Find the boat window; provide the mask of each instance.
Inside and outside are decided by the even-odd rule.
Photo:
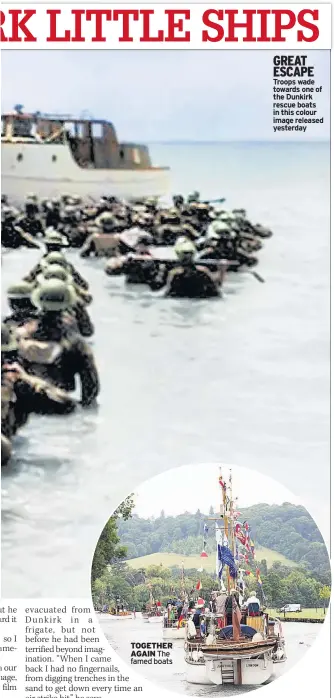
[[[140,164],[141,161],[139,149],[135,148],[133,150],[133,160],[135,164]]]
[[[85,133],[84,130],[84,124],[82,123],[77,123],[76,126],[77,126],[76,133],[77,137],[81,139],[84,138]]]
[[[1,120],[1,135],[3,138],[6,134],[6,121],[3,117]]]
[[[101,123],[92,123],[92,134],[93,138],[102,138],[103,136],[103,127]]]
[[[23,160],[23,154],[21,153],[20,152],[17,156],[17,161],[19,161],[19,162]]]
[[[75,126],[77,126],[72,122],[66,122],[65,124],[65,128],[68,133],[72,136],[75,137],[76,135],[76,130]]]
[[[30,119],[17,119],[13,118],[13,137],[31,137],[32,133],[32,129],[34,122]]]
[[[57,156],[56,155],[52,155],[52,162],[56,162],[57,158]]]
[[[124,153],[123,149],[120,149],[119,153],[120,159],[124,159]]]

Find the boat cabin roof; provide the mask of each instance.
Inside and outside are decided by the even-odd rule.
[[[1,115],[1,118],[7,120],[23,120],[36,121],[46,121],[60,123],[76,123],[80,124],[84,123],[91,124],[100,124],[112,126],[112,123],[104,119],[84,118],[74,117],[70,115],[56,114],[44,114],[39,112],[33,113],[23,113],[12,111],[14,112],[6,112]]]
[[[56,135],[58,139],[66,132],[73,136],[80,139],[90,137],[107,139],[117,141],[116,131],[112,123],[102,119],[78,118],[73,117],[67,114],[44,114],[39,112],[33,113],[26,113],[13,111],[4,113],[1,118],[2,124],[2,128],[1,135],[3,140],[20,142],[20,140],[29,138],[34,142],[38,142],[40,137],[46,143],[51,136],[53,140]]]

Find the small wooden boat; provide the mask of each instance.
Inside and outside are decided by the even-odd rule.
[[[274,664],[286,660],[285,646],[280,619],[270,617],[265,611],[261,611],[260,601],[254,595],[244,604],[243,597],[245,588],[239,555],[236,555],[236,538],[240,545],[247,545],[247,550],[254,550],[254,544],[250,539],[249,528],[242,529],[247,522],[241,525],[237,520],[238,516],[232,494],[232,477],[230,472],[229,487],[224,481],[220,473],[219,480],[222,496],[219,517],[208,517],[215,522],[218,579],[221,583],[221,591],[216,604],[222,599],[222,613],[212,612],[202,613],[195,623],[191,618],[187,624],[185,648],[185,660],[187,667],[187,679],[189,683],[223,685],[227,683],[237,685],[261,685],[270,679],[274,672]],[[257,568],[258,585],[262,588],[259,571]]]
[[[181,620],[180,622],[177,620],[169,620],[164,618],[163,633],[163,638],[167,640],[184,640],[186,636],[186,620]]]

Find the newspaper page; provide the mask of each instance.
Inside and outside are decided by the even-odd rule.
[[[148,698],[159,696],[233,697],[261,687],[266,697],[330,695],[330,514],[329,395],[331,4],[307,4],[104,3],[23,3],[1,4],[1,219],[2,357],[0,692],[21,698],[98,697],[139,693]]]

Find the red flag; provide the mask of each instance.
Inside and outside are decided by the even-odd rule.
[[[203,550],[200,556],[202,558],[207,558],[208,556],[208,554]]]
[[[199,597],[197,601],[197,605],[200,606],[204,606],[205,604],[205,600],[203,598]]]
[[[196,585],[196,590],[198,591],[202,589],[202,585],[200,580],[199,580]]]
[[[224,481],[223,480],[222,476],[219,476],[218,482],[219,480],[219,484],[224,490],[226,489],[226,485]]]

